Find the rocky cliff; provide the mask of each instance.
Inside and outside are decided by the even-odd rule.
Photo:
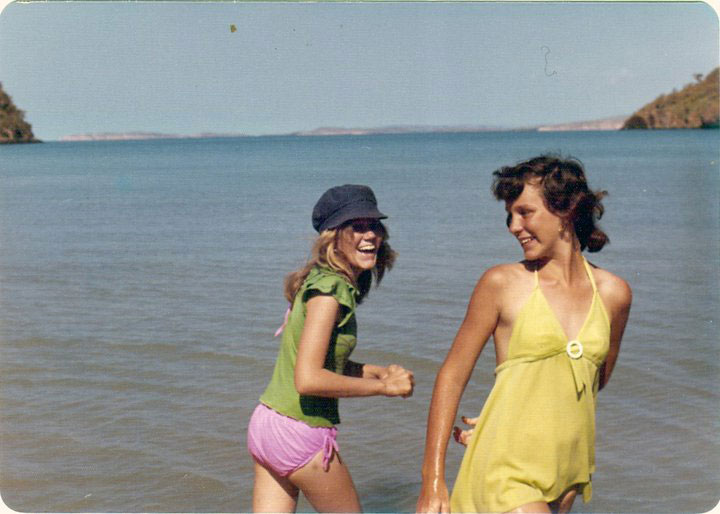
[[[24,120],[24,112],[16,107],[9,96],[5,92],[0,83],[0,144],[7,143],[24,143],[39,142],[34,136],[30,124]]]
[[[696,82],[685,86],[682,90],[662,95],[643,107],[626,120],[622,129],[663,129],[686,128],[717,128],[720,115],[719,96],[719,72],[720,68],[716,68],[705,77],[700,74],[695,76]]]

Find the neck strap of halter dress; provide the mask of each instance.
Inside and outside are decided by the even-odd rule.
[[[584,265],[588,276],[592,286],[594,293],[597,293],[597,289],[592,270],[590,265],[586,258],[582,255]]]

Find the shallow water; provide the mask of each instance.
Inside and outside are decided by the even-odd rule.
[[[612,243],[589,259],[629,280],[634,292],[633,310],[612,382],[599,396],[597,458],[593,502],[576,504],[575,512],[705,512],[720,498],[719,291],[718,131],[665,131],[661,132],[497,133],[298,138],[286,137],[43,144],[0,148],[0,494],[7,505],[20,511],[248,511],[251,505],[252,467],[244,445],[246,421],[271,373],[278,342],[271,336],[283,317],[282,278],[306,258],[311,240],[310,208],[326,187],[349,182],[372,185],[386,214],[399,262],[358,311],[359,339],[355,360],[405,365],[417,374],[416,394],[410,399],[342,399],[339,441],[366,510],[377,512],[412,511],[419,491],[425,420],[435,374],[462,319],[474,283],[489,265],[521,259],[520,250],[505,229],[503,206],[490,197],[490,171],[549,149],[577,156],[585,163],[592,187],[609,190],[602,224]],[[494,355],[488,345],[462,400],[461,413],[477,414],[493,382]],[[451,443],[447,478],[452,484],[463,450]]]

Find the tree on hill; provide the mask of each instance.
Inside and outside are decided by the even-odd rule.
[[[16,107],[8,94],[7,96],[0,83],[0,144],[5,143],[21,143],[40,142],[33,136],[31,125],[24,120],[24,112]]]
[[[703,74],[694,74],[695,82],[687,85],[679,91],[675,90],[667,95],[663,94],[634,113],[624,122],[623,129],[656,129],[679,128],[717,128],[720,115],[720,105],[719,101],[720,87],[720,68],[716,68],[703,78]]]

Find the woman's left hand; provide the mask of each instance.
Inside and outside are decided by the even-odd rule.
[[[453,437],[455,441],[464,446],[467,446],[473,433],[474,428],[463,430],[457,426],[453,426]],[[461,418],[464,423],[473,427],[476,425],[479,418],[479,416],[474,418],[469,418],[462,416]]]
[[[371,364],[364,364],[362,367],[362,374],[363,378],[369,378],[380,379],[388,375],[388,367]]]
[[[390,364],[379,378],[379,379],[385,386],[388,392],[385,394],[388,396],[398,396],[405,398],[412,396],[414,388],[414,376],[411,370],[407,370],[400,366],[395,364]]]
[[[352,361],[348,361],[344,371],[344,375],[382,381],[384,383],[393,383],[395,390],[398,386],[405,391],[402,393],[391,394],[391,396],[399,396],[406,398],[412,396],[414,388],[414,376],[413,372],[395,364],[387,366],[382,366],[365,363],[359,363]]]

